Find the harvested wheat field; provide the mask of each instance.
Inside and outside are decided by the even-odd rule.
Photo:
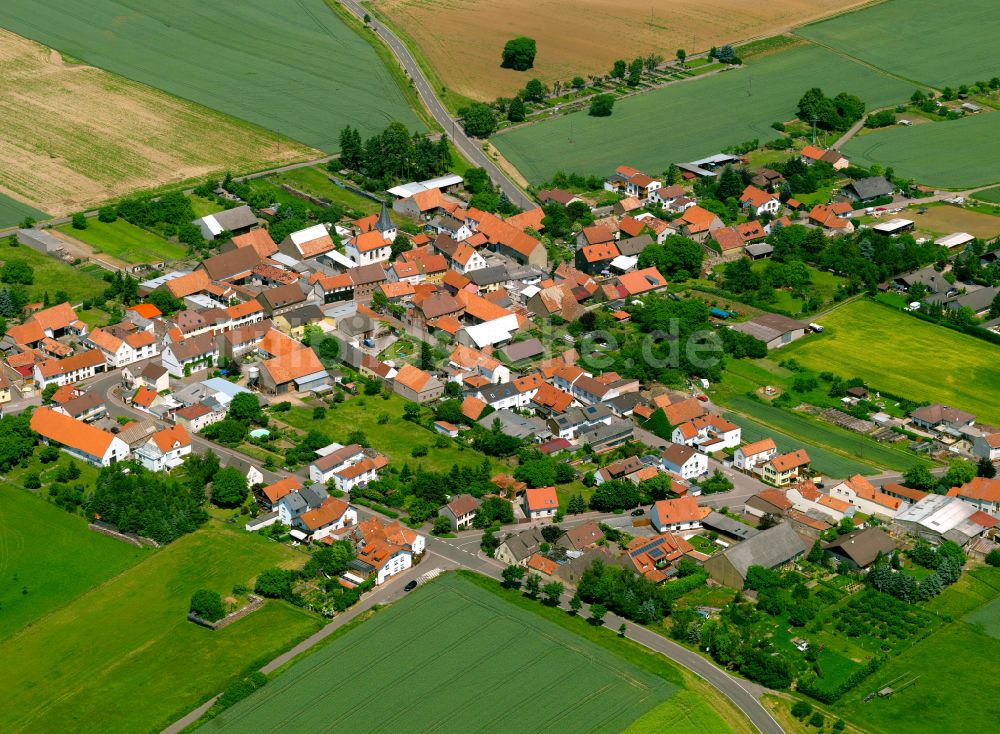
[[[735,0],[374,0],[375,7],[392,20],[395,27],[408,33],[449,89],[474,99],[489,100],[517,92],[532,76],[547,81],[568,81],[577,75],[606,74],[616,58],[630,59],[655,52],[671,59],[679,47],[691,54],[727,43],[771,35],[807,21],[818,19],[864,3],[857,0],[831,0],[820,5],[813,0],[775,0],[769,3],[748,3]],[[501,52],[506,41],[520,34],[536,39],[538,50],[533,71],[521,72],[500,68]]]
[[[251,125],[93,67],[65,62],[57,52],[0,28],[0,192],[56,216],[128,193],[226,170],[249,171],[319,156],[312,149]]]

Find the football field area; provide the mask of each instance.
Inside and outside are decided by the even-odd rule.
[[[445,574],[286,670],[256,693],[206,724],[202,730],[212,732],[344,731],[388,732],[417,731],[454,732],[618,732],[670,697],[679,687],[570,631],[519,607],[455,574]]]

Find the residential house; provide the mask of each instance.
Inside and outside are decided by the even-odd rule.
[[[545,204],[554,202],[566,207],[573,202],[582,201],[580,197],[572,193],[556,188],[551,189],[546,189],[539,191],[536,198],[541,204]]]
[[[263,309],[265,315],[269,318],[292,311],[305,303],[306,296],[299,284],[294,282],[263,290],[256,299]]]
[[[957,431],[964,427],[970,427],[974,425],[976,416],[968,412],[940,404],[932,404],[915,409],[910,414],[913,424],[920,428],[938,432]]]
[[[207,369],[218,363],[219,347],[217,338],[208,333],[203,333],[180,341],[165,343],[160,356],[162,366],[172,375],[179,377],[201,369]]]
[[[139,447],[134,453],[135,458],[142,466],[151,471],[156,472],[173,469],[184,462],[183,457],[190,454],[192,450],[192,440],[190,436],[182,425],[176,425],[153,433],[146,443]]]
[[[617,279],[620,296],[625,298],[634,297],[647,293],[659,291],[667,287],[667,281],[654,266],[622,274]]]
[[[525,566],[530,558],[539,551],[541,544],[545,542],[540,530],[535,526],[515,535],[509,535],[502,541],[495,552],[494,557],[505,565],[516,565]]]
[[[698,506],[696,497],[691,496],[681,497],[681,498],[662,500],[655,502],[650,512],[650,521],[653,527],[659,532],[680,532],[696,530],[702,527],[702,519],[711,512],[710,508]]]
[[[747,185],[741,195],[739,201],[741,208],[745,209],[752,213],[756,218],[765,215],[775,216],[782,206],[778,195],[761,189],[752,185]]]
[[[596,472],[594,476],[596,484],[599,486],[605,482],[615,480],[627,480],[637,484],[640,482],[638,476],[642,470],[647,468],[638,457],[633,456],[624,458],[607,465]]]
[[[191,433],[198,433],[209,425],[222,421],[226,416],[226,409],[219,407],[213,407],[201,402],[185,406],[174,411],[174,419],[177,424],[182,426]]]
[[[260,362],[260,386],[262,390],[275,394],[282,394],[295,391],[304,392],[326,388],[330,383],[329,374],[314,351],[310,348],[303,347]]]
[[[30,428],[39,435],[46,444],[55,445],[75,457],[98,467],[107,466],[129,458],[130,450],[129,445],[113,434],[43,406],[35,409],[30,418]]]
[[[626,553],[637,572],[653,583],[660,583],[676,573],[672,566],[683,557],[694,552],[694,548],[682,536],[669,533],[662,533],[651,538],[640,536],[632,539],[626,547]]]
[[[523,507],[525,515],[531,521],[541,520],[554,517],[559,506],[555,488],[551,487],[529,488],[525,490],[523,498]]]
[[[739,590],[743,588],[748,570],[752,565],[772,569],[777,568],[793,561],[804,555],[807,550],[803,541],[789,524],[782,523],[759,533],[710,557],[703,566],[711,578],[725,586]]]
[[[690,421],[676,426],[673,431],[672,438],[673,443],[696,447],[705,452],[709,453],[739,446],[741,439],[741,428],[720,416],[713,414],[707,414],[695,418]]]
[[[278,247],[269,234],[268,230],[261,228],[257,228],[246,233],[234,236],[231,241],[231,245],[237,248],[248,247],[252,247],[261,258],[268,258],[278,252]]]
[[[280,522],[287,526],[292,526],[294,522],[302,513],[319,508],[330,496],[325,487],[314,485],[286,494],[277,501],[277,510]]]
[[[285,254],[298,260],[304,260],[317,257],[335,250],[335,245],[325,224],[317,224],[291,233],[279,244],[280,251]]]
[[[74,383],[89,378],[106,371],[107,364],[103,353],[96,348],[60,359],[50,359],[37,362],[34,366],[33,372],[36,385],[42,389],[53,384],[61,386]]]
[[[460,494],[453,497],[447,504],[440,508],[438,515],[448,518],[454,531],[470,528],[480,505],[480,501],[469,494]]]
[[[239,283],[248,280],[252,274],[254,268],[261,262],[261,258],[253,248],[237,248],[208,258],[200,263],[196,268],[204,271],[211,281],[227,281],[231,283]],[[198,290],[203,290],[208,287],[207,283]]]
[[[362,461],[366,456],[364,449],[358,444],[351,444],[347,446],[335,446],[329,451],[324,453],[309,465],[309,476],[311,481],[316,484],[326,484],[334,479],[334,475],[338,470]]]
[[[717,215],[699,206],[693,206],[686,209],[683,214],[674,222],[679,225],[681,234],[701,244],[707,240],[712,230],[723,227],[724,223]]]
[[[855,507],[861,512],[868,515],[873,515],[886,519],[890,519],[896,515],[899,510],[907,505],[903,500],[886,494],[876,489],[869,481],[858,473],[829,489],[830,496],[842,500]]]
[[[337,531],[357,525],[358,517],[356,509],[342,500],[327,496],[319,507],[307,510],[298,515],[293,522],[296,527],[309,536],[312,541],[321,540],[331,535]]]
[[[563,536],[558,539],[556,545],[565,549],[580,552],[596,546],[605,536],[597,522],[588,522],[574,527],[567,528]]]
[[[690,446],[672,443],[661,452],[661,464],[664,470],[674,473],[687,480],[695,479],[708,473],[708,457]]]
[[[276,507],[278,502],[284,497],[292,493],[301,490],[303,486],[298,478],[294,475],[290,475],[261,488],[258,495],[262,500],[261,504],[265,507],[270,510]]]
[[[743,511],[748,515],[760,518],[769,515],[775,517],[784,517],[794,508],[792,501],[787,497],[786,493],[775,489],[765,489],[746,499]]]
[[[159,346],[154,335],[146,331],[138,331],[128,334],[117,335],[113,333],[113,327],[106,329],[95,329],[86,337],[85,342],[100,350],[110,368],[121,368],[127,365],[156,356],[159,352]]]
[[[149,363],[140,371],[136,377],[136,381],[150,390],[157,393],[165,391],[169,389],[169,372],[161,365],[153,363]]]
[[[263,474],[260,470],[254,463],[239,455],[235,454],[231,454],[223,458],[222,463],[222,467],[236,469],[247,481],[248,487],[252,488],[263,484],[264,478]]]
[[[851,205],[846,202],[828,204],[815,204],[808,214],[809,223],[823,228],[831,235],[847,234],[853,232],[855,228],[850,219],[852,211]]]
[[[978,458],[982,459],[984,458],[992,462],[1000,461],[1000,432],[995,431],[987,433],[981,433],[974,438],[972,450],[972,454]]]
[[[108,413],[104,395],[95,390],[88,392],[74,395],[71,399],[61,402],[53,400],[55,405],[53,409],[75,419],[86,422],[90,422],[103,417]],[[71,386],[65,386],[59,390],[65,390]]]
[[[785,493],[785,498],[791,503],[794,510],[804,513],[814,518],[821,519],[831,524],[835,524],[845,517],[853,517],[857,508],[842,499],[821,493],[811,480],[804,480],[790,487]]]
[[[391,256],[392,239],[386,240],[381,232],[374,230],[357,235],[345,243],[344,249],[347,256],[360,266],[376,264],[389,260]]]
[[[811,459],[803,448],[789,453],[773,456],[761,465],[761,476],[764,481],[775,486],[785,486],[799,479],[801,475],[808,471]]]

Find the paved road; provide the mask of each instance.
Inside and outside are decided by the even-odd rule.
[[[514,204],[524,209],[533,209],[537,205],[516,185],[503,172],[492,160],[483,153],[475,139],[467,136],[458,121],[451,116],[440,101],[420,67],[410,52],[397,36],[380,23],[374,22],[370,25],[376,34],[391,50],[413,83],[421,99],[430,113],[451,139],[460,152],[476,166],[484,168],[493,180]],[[356,0],[341,0],[342,4],[362,22],[367,11]]]

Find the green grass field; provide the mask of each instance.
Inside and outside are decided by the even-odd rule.
[[[825,327],[824,333],[794,343],[782,349],[782,357],[793,357],[804,366],[820,371],[828,370],[845,377],[861,377],[870,388],[879,389],[916,401],[939,402],[975,413],[981,423],[1000,424],[1000,391],[989,387],[1000,384],[1000,348],[989,343],[916,318],[871,301],[859,300],[843,305],[816,320]]]
[[[971,198],[991,203],[1000,204],[1000,186],[976,192]]]
[[[547,180],[556,170],[603,175],[626,163],[657,174],[673,162],[688,161],[718,152],[721,148],[755,138],[766,141],[778,135],[769,125],[794,117],[797,101],[805,90],[820,83],[830,95],[844,90],[862,97],[870,108],[909,98],[913,87],[824,49],[818,47],[802,46],[748,61],[744,67],[618,101],[610,118],[597,118],[578,113],[523,127],[495,136],[492,141],[532,184]]]
[[[39,221],[48,219],[49,215],[28,205],[13,199],[0,193],[0,227],[7,227],[19,225],[27,216]]]
[[[482,463],[484,455],[476,451],[451,443],[445,448],[437,448],[434,444],[438,434],[403,419],[403,408],[409,402],[393,393],[387,401],[379,396],[353,397],[338,405],[328,406],[325,418],[319,422],[312,419],[312,407],[294,407],[289,412],[275,415],[276,419],[306,431],[316,429],[325,432],[332,440],[344,442],[351,431],[360,430],[365,434],[373,447],[386,455],[394,466],[400,467],[408,462],[413,470],[419,465],[430,471],[448,471],[453,465],[474,466]],[[410,454],[415,446],[428,446],[428,455],[414,459]],[[377,418],[384,414],[389,415],[389,422],[380,425]],[[501,468],[496,461],[493,468]]]
[[[91,217],[85,230],[74,229],[70,224],[58,227],[59,231],[91,246],[96,250],[129,263],[147,263],[181,259],[189,253],[185,246],[167,240],[121,219],[108,223],[101,222]]]
[[[990,55],[981,52],[993,43],[995,26],[1000,22],[1000,6],[993,0],[964,0],[960,3],[942,3],[935,0],[891,0],[874,4],[856,12],[845,14],[796,29],[797,35],[831,46],[849,55],[903,77],[941,88],[948,85],[970,84],[996,75],[996,65]]]
[[[379,209],[379,204],[372,200],[341,188],[330,181],[327,173],[322,167],[305,167],[273,175],[270,179],[280,184],[285,183],[309,194],[330,200],[362,215],[377,213]]]
[[[244,0],[238,3],[205,3],[198,0],[179,0],[167,4],[119,0],[57,0],[41,5],[31,0],[9,0],[0,6],[0,25],[91,64],[283,134],[311,146],[330,152],[338,150],[338,133],[346,123],[358,127],[363,134],[372,134],[396,119],[412,130],[424,128],[407,104],[402,91],[369,44],[346,25],[320,0],[301,0],[278,11],[269,0]]]
[[[44,293],[48,292],[53,297],[57,291],[63,290],[70,294],[75,302],[102,295],[107,283],[92,274],[25,246],[11,247],[0,247],[0,262],[21,261],[28,263],[34,271],[34,281],[32,285],[27,286],[30,297],[41,300]]]
[[[812,282],[809,290],[819,294],[826,303],[832,301],[835,292],[844,282],[843,278],[828,271],[820,270],[811,266],[807,266]],[[804,303],[803,299],[795,297],[789,290],[779,288],[776,292],[776,300],[773,306],[794,314],[800,312]],[[762,273],[766,268],[767,261],[762,260],[755,262],[752,267],[755,272]]]
[[[214,525],[176,541],[110,581],[81,596],[18,635],[0,643],[0,680],[7,702],[0,713],[0,731],[72,731],[83,732],[130,731],[157,731],[222,689],[230,679],[252,665],[262,664],[319,628],[320,619],[280,602],[268,601],[262,609],[216,633],[185,620],[192,592],[205,587],[227,595],[235,583],[248,583],[260,571],[276,564],[299,564],[302,557],[287,547],[238,531]]]
[[[398,730],[449,732],[488,731],[530,731],[587,732],[620,730],[678,690],[678,685],[515,605],[457,575],[449,574],[408,595],[360,626],[291,667],[257,693],[204,725],[208,732],[261,732],[322,729],[377,731]]]
[[[926,605],[928,609],[940,613],[945,609],[966,609],[967,616],[948,623],[898,656],[848,694],[837,707],[837,712],[853,723],[874,734],[893,734],[903,731],[914,734],[963,734],[967,732],[993,730],[1000,713],[1000,701],[994,696],[982,696],[980,685],[970,685],[970,671],[988,670],[1000,653],[1000,638],[997,634],[1000,615],[1000,570],[981,566],[968,572],[954,585]],[[890,684],[899,691],[892,696],[863,702],[865,695]]]
[[[844,146],[844,153],[859,165],[868,166],[876,162],[886,167],[891,167],[903,178],[913,178],[926,185],[950,189],[962,189],[1000,182],[1000,114],[995,112],[970,116],[957,120],[908,127],[896,126],[867,135],[854,138]]]
[[[43,622],[46,615],[148,556],[149,552],[88,530],[82,517],[74,516],[19,487],[0,481],[0,641],[27,625]]]

